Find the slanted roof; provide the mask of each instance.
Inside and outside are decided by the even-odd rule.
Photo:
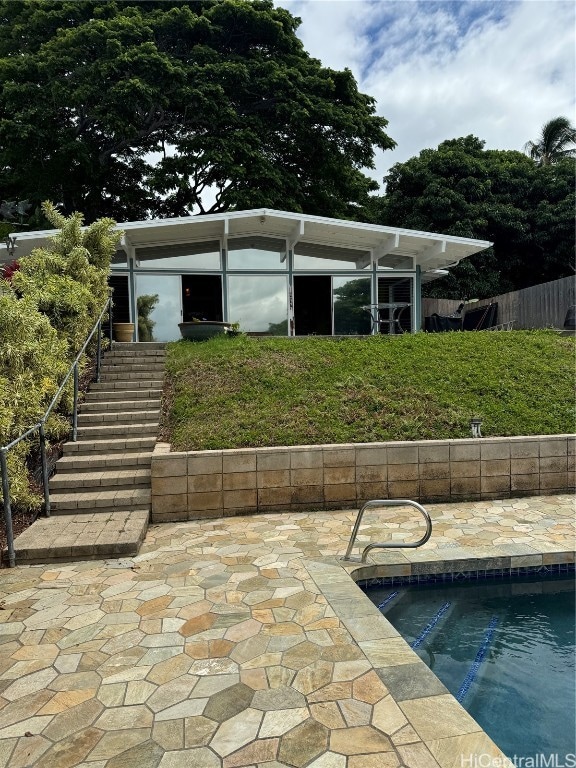
[[[372,252],[382,266],[394,269],[406,264],[406,258],[411,259],[413,268],[420,266],[423,273],[428,273],[428,279],[442,274],[434,271],[446,269],[461,260],[490,246],[491,242],[447,235],[288,212],[263,208],[254,210],[120,223],[116,226],[124,232],[123,247],[139,247],[220,238],[224,240],[235,237],[260,235],[287,238],[289,248],[294,248],[300,241]],[[28,255],[32,249],[44,245],[55,230],[15,233],[17,246],[16,258]],[[7,261],[6,246],[0,253],[0,261]]]

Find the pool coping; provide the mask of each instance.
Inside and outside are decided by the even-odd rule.
[[[561,570],[562,566],[573,566],[576,561],[576,551],[540,542],[537,547],[516,544],[505,546],[477,548],[452,547],[439,550],[414,550],[379,552],[375,557],[378,562],[363,564],[332,558],[305,561],[305,567],[338,617],[386,687],[399,711],[416,731],[438,764],[444,768],[459,768],[463,765],[481,764],[485,768],[514,768],[514,764],[449,691],[402,637],[360,587],[360,583],[384,579],[386,584],[416,582],[426,576],[449,576],[464,580],[492,572],[502,577],[518,575],[518,571]]]

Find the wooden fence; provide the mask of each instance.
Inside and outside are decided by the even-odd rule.
[[[498,324],[514,321],[514,329],[541,328],[552,327],[562,329],[568,308],[576,303],[576,277],[566,277],[561,279],[486,299],[468,305],[463,309],[478,309],[494,302],[498,302]],[[428,298],[422,298],[423,318],[435,313],[442,315],[450,315],[456,310],[460,302],[456,300]]]

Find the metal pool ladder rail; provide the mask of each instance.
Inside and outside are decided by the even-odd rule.
[[[346,561],[366,563],[367,556],[370,550],[378,548],[416,548],[425,544],[430,538],[432,531],[432,522],[429,514],[424,507],[414,501],[405,499],[387,499],[385,500],[377,499],[368,501],[361,507],[354,525],[347,550],[342,560]],[[362,519],[364,513],[366,509],[377,507],[391,507],[394,506],[410,506],[419,510],[423,516],[426,522],[426,531],[423,537],[416,542],[406,543],[401,542],[373,543],[367,545],[364,549],[360,558],[352,557],[351,553]]]

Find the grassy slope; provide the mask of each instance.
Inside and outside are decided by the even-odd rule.
[[[574,431],[574,340],[548,331],[520,331],[512,332],[425,334],[333,340],[316,338],[280,339],[220,338],[204,343],[178,342],[169,346],[168,361],[169,412],[166,416],[164,434],[176,450],[210,449],[252,446],[458,438],[470,436],[469,420],[474,416],[482,418],[484,436],[564,433]]]

